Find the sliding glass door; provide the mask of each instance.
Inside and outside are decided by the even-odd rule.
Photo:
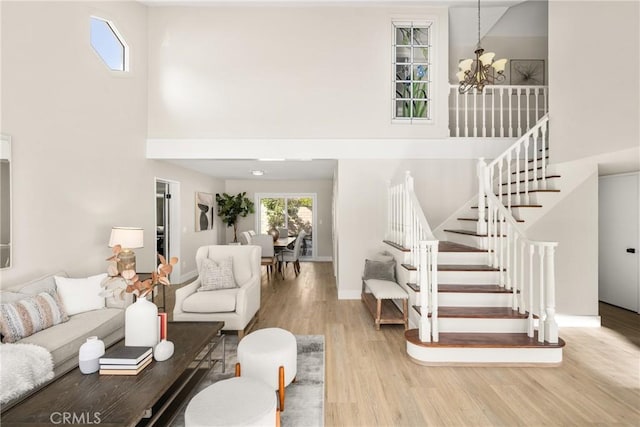
[[[259,208],[258,211],[256,228],[258,233],[264,234],[273,228],[280,230],[286,229],[288,236],[298,236],[301,230],[305,231],[306,235],[301,243],[301,258],[312,258],[316,252],[316,243],[314,239],[313,229],[316,219],[316,193],[303,194],[281,193],[264,193],[262,194],[256,194],[256,204]]]

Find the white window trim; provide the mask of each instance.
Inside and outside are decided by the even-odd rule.
[[[312,217],[313,225],[312,251],[312,257],[299,257],[304,260],[312,260],[318,257],[317,246],[317,236],[319,235],[317,229],[318,225],[317,218],[317,193],[283,193],[255,193],[254,198],[256,210],[255,219],[255,229],[258,233],[260,229],[261,217],[260,200],[263,198],[311,198],[313,205]]]
[[[89,18],[89,33],[91,30],[91,19],[96,19],[104,22],[108,25],[124,48],[123,70],[113,70],[106,64],[104,60],[91,44],[91,34],[89,34],[89,46],[96,56],[103,64],[108,71],[117,75],[121,75],[130,72],[130,48],[122,34],[112,20],[93,14]]]
[[[436,116],[434,105],[438,97],[437,84],[437,66],[434,66],[433,60],[437,57],[438,52],[437,47],[438,42],[437,35],[437,20],[433,17],[418,18],[392,18],[390,28],[391,37],[390,50],[390,65],[391,69],[390,80],[389,101],[391,116],[391,123],[395,125],[426,125],[433,126],[436,122],[435,116]],[[396,67],[395,44],[395,27],[404,25],[429,26],[429,65],[428,69],[429,77],[428,81],[429,85],[428,118],[397,118],[396,115],[395,93],[396,89],[395,84]]]

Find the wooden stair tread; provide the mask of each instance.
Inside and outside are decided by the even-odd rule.
[[[438,284],[438,292],[447,293],[488,293],[511,294],[512,291],[498,285],[480,285],[476,284],[470,285],[444,284]],[[416,284],[418,283],[408,282],[405,284],[415,292],[420,292],[420,287]]]
[[[485,285],[473,284],[469,285],[465,284],[464,285],[456,284],[438,284],[438,292],[457,293],[490,293],[511,294],[512,291],[498,285]]]
[[[542,208],[542,205],[536,204],[511,204],[511,208],[520,208],[524,207],[527,208]],[[478,206],[472,206],[471,209],[478,209]],[[485,209],[489,207],[487,206],[485,206]]]
[[[538,157],[540,158],[535,159],[538,162],[542,161],[543,159],[542,157]],[[530,159],[529,158],[528,163],[532,163],[534,161],[534,159]],[[550,159],[549,158],[549,155],[547,154],[544,158],[546,160]]]
[[[544,177],[546,178],[544,179],[550,179],[561,178],[561,176],[559,175],[548,175]],[[536,181],[540,181],[544,178],[541,177],[539,177],[535,179],[531,178],[526,181],[530,182]],[[510,182],[512,185],[517,183],[517,181],[512,181]],[[525,183],[525,180],[523,179],[518,182],[522,183]],[[502,185],[506,185],[507,184],[503,182]]]
[[[499,269],[491,266],[485,265],[448,264],[447,264],[438,264],[438,271],[500,271]]]
[[[562,190],[554,189],[537,189],[533,190],[528,190],[528,192],[523,191],[517,192],[513,191],[510,193],[504,193],[500,194],[503,196],[514,195],[522,194],[535,193],[558,193]],[[497,195],[496,193],[496,197],[499,197],[498,193]],[[507,184],[503,184],[503,186],[505,185]],[[487,197],[486,194],[485,197]]]
[[[517,173],[525,173],[525,172],[525,170],[521,170],[519,171],[515,171],[510,174],[515,175]],[[526,169],[526,171],[531,172],[535,171],[534,170],[533,168]],[[542,168],[542,166],[539,166],[535,169],[537,170],[541,170]]]
[[[405,263],[401,264],[402,267],[410,271],[417,271],[417,268],[415,266],[408,264],[403,264]]]
[[[419,338],[419,329],[410,329],[405,332],[405,339],[415,345],[426,347],[458,347],[481,348],[560,348],[565,346],[565,342],[560,337],[557,344],[545,342],[542,343],[538,342],[537,331],[534,332],[534,337],[530,338],[526,333],[439,333],[439,342],[421,342]]]
[[[460,307],[440,306],[438,309],[438,318],[461,318],[506,319],[525,319],[528,317],[528,313],[522,314],[510,307]],[[413,306],[414,310],[421,314],[420,306]],[[431,317],[431,312],[428,316]]]
[[[468,235],[476,237],[486,237],[489,235],[485,234],[479,234],[475,231],[470,230],[458,229],[446,229],[443,231],[447,232],[459,234]],[[504,234],[502,237],[506,237]]]
[[[472,221],[477,222],[480,220],[477,218],[468,218],[460,217],[462,218],[457,218],[457,220],[464,221]],[[526,222],[523,220],[513,218],[517,221],[516,222],[522,223]],[[485,219],[485,222],[488,222],[488,219]],[[506,222],[506,220],[505,220],[501,222]]]
[[[385,243],[393,247],[398,250],[402,251],[403,252],[410,252],[410,248],[406,248],[401,245],[394,242],[392,242],[388,240],[383,240],[383,243]]]

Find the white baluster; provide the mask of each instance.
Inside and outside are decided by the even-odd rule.
[[[541,127],[541,131],[542,135],[541,136],[542,158],[541,163],[542,161],[541,180],[541,189],[547,189],[546,174],[547,156],[546,152],[547,138],[546,138],[548,122],[545,122]]]
[[[539,88],[536,88],[534,94],[535,92],[535,115],[536,123],[544,113],[541,113],[539,109],[539,102],[540,92]]]
[[[499,238],[499,261],[498,265],[499,271],[499,283],[500,287],[505,288],[505,280],[504,273],[505,261],[504,257],[505,253],[504,248],[504,240],[503,233],[501,229],[504,221],[505,220],[504,215],[501,211],[499,214],[499,219],[500,229],[497,230]]]
[[[520,244],[520,266],[519,295],[519,313],[524,315],[526,311],[525,308],[524,296],[525,284],[525,278],[524,274],[525,268],[525,247],[526,249],[524,238]]]
[[[512,232],[510,223],[506,222],[506,218],[504,218],[504,222],[500,222],[500,233],[505,241],[505,270],[507,271],[502,272],[502,268],[500,273],[505,275],[505,289],[512,289],[512,285],[511,274],[512,270],[511,255],[511,238]]]
[[[477,95],[478,93],[477,89],[473,89],[473,136],[476,137],[478,136],[478,131],[477,122],[478,121],[477,114]]]
[[[497,205],[492,207],[493,213],[493,222],[492,227],[493,225],[494,247],[494,259],[493,266],[499,269],[500,265],[498,254],[500,250],[500,238],[498,232],[498,226],[499,218]]]
[[[503,137],[505,136],[504,115],[503,99],[504,97],[504,90],[502,87],[499,89],[500,93],[500,129],[500,136]]]
[[[508,96],[509,103],[508,101],[509,107],[509,137],[513,137],[513,130],[512,111],[512,94],[510,90]]]
[[[537,161],[538,149],[538,132],[532,132],[533,139],[533,143],[532,164],[532,173],[533,177],[532,186],[533,189],[538,189],[538,184],[539,186],[538,179]]]
[[[555,319],[555,245],[550,245],[546,247],[546,276],[545,280],[546,284],[546,316],[544,325],[546,341],[550,343],[558,343],[558,326]]]
[[[481,91],[482,101],[482,136],[485,137],[487,136],[486,131],[486,106],[485,91]]]
[[[533,270],[534,266],[533,261],[535,248],[533,244],[529,244],[529,261],[528,265],[529,269],[528,296],[529,303],[528,304],[528,330],[527,334],[531,339],[534,335],[534,326],[533,309],[534,305],[533,294],[533,284],[534,280],[533,275]]]
[[[517,137],[520,137],[522,134],[522,118],[521,99],[521,95],[520,88],[518,88],[517,91],[517,110],[518,120]]]
[[[547,102],[547,87],[544,87],[543,89],[543,93],[544,113],[545,115],[548,111]]]
[[[512,204],[511,177],[512,179],[511,166],[511,153],[508,153],[506,160],[507,164],[507,192],[506,196],[507,204],[504,206],[507,206],[510,211]]]
[[[465,137],[469,137],[468,114],[468,98],[469,94],[467,93],[468,94],[464,94],[464,112],[465,132]]]
[[[496,137],[495,122],[495,101],[496,91],[494,87],[492,87],[491,90],[492,94],[491,99],[491,137]]]
[[[515,175],[515,183],[516,187],[515,191],[516,195],[515,198],[516,204],[521,204],[520,183],[520,170],[521,166],[520,165],[521,147],[519,144],[516,148],[515,152],[516,152],[515,156],[516,160]]]
[[[499,160],[498,165],[498,195],[497,195],[500,202],[504,205],[502,193],[503,182],[502,184],[503,176],[503,172],[502,168],[503,168],[502,164],[503,164],[502,160]]]
[[[527,137],[524,142],[524,158],[523,162],[524,166],[524,198],[521,204],[530,204],[529,191],[529,165],[528,161],[529,151],[529,142],[531,138]]]
[[[487,176],[486,171],[487,167],[483,157],[478,160],[476,171],[478,179],[478,221],[476,229],[477,234],[486,234],[487,230],[485,220],[485,205],[486,201],[485,192],[486,185],[485,180]]]
[[[460,135],[460,116],[459,101],[459,97],[460,95],[458,91],[454,89],[455,97],[455,112],[456,132],[456,136],[459,137]]]
[[[518,307],[518,300],[517,300],[519,284],[518,283],[518,259],[518,234],[512,228],[510,224],[509,229],[509,236],[513,235],[512,244],[513,251],[512,260],[512,309],[517,311]]]
[[[538,256],[539,254],[539,316],[538,339],[539,342],[544,342],[545,340],[544,328],[545,322],[545,287],[544,280],[545,276],[544,267],[544,259],[545,247],[541,245],[538,246],[539,251]]]
[[[431,325],[429,319],[429,291],[427,281],[427,246],[426,242],[422,241],[419,244],[419,257],[418,278],[420,293],[420,318],[419,337],[421,342],[431,342]]]
[[[530,107],[529,102],[530,104],[529,98],[530,88],[526,88],[525,91],[526,106],[527,124],[527,130],[531,128],[530,123]]]
[[[434,343],[439,341],[439,329],[438,306],[438,282],[437,278],[438,254],[438,241],[430,243],[429,253],[430,255],[430,281],[432,313],[432,334]]]

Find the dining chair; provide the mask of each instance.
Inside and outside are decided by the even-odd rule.
[[[271,235],[265,234],[260,234],[262,235],[257,235],[252,238],[252,245],[260,246],[262,250],[261,261],[261,266],[266,266],[267,272],[267,277],[270,278],[273,276],[274,268],[276,264],[276,259],[274,249],[273,239]]]
[[[244,231],[240,233],[239,241],[240,240],[241,245],[248,245],[252,243],[252,237],[248,231]]]
[[[279,257],[279,261],[281,264],[282,277],[284,278],[286,268],[291,261],[294,267],[294,271],[296,276],[300,273],[300,267],[299,258],[301,254],[302,243],[306,234],[305,230],[301,230],[298,235],[295,241],[293,250],[285,249],[280,252]]]

